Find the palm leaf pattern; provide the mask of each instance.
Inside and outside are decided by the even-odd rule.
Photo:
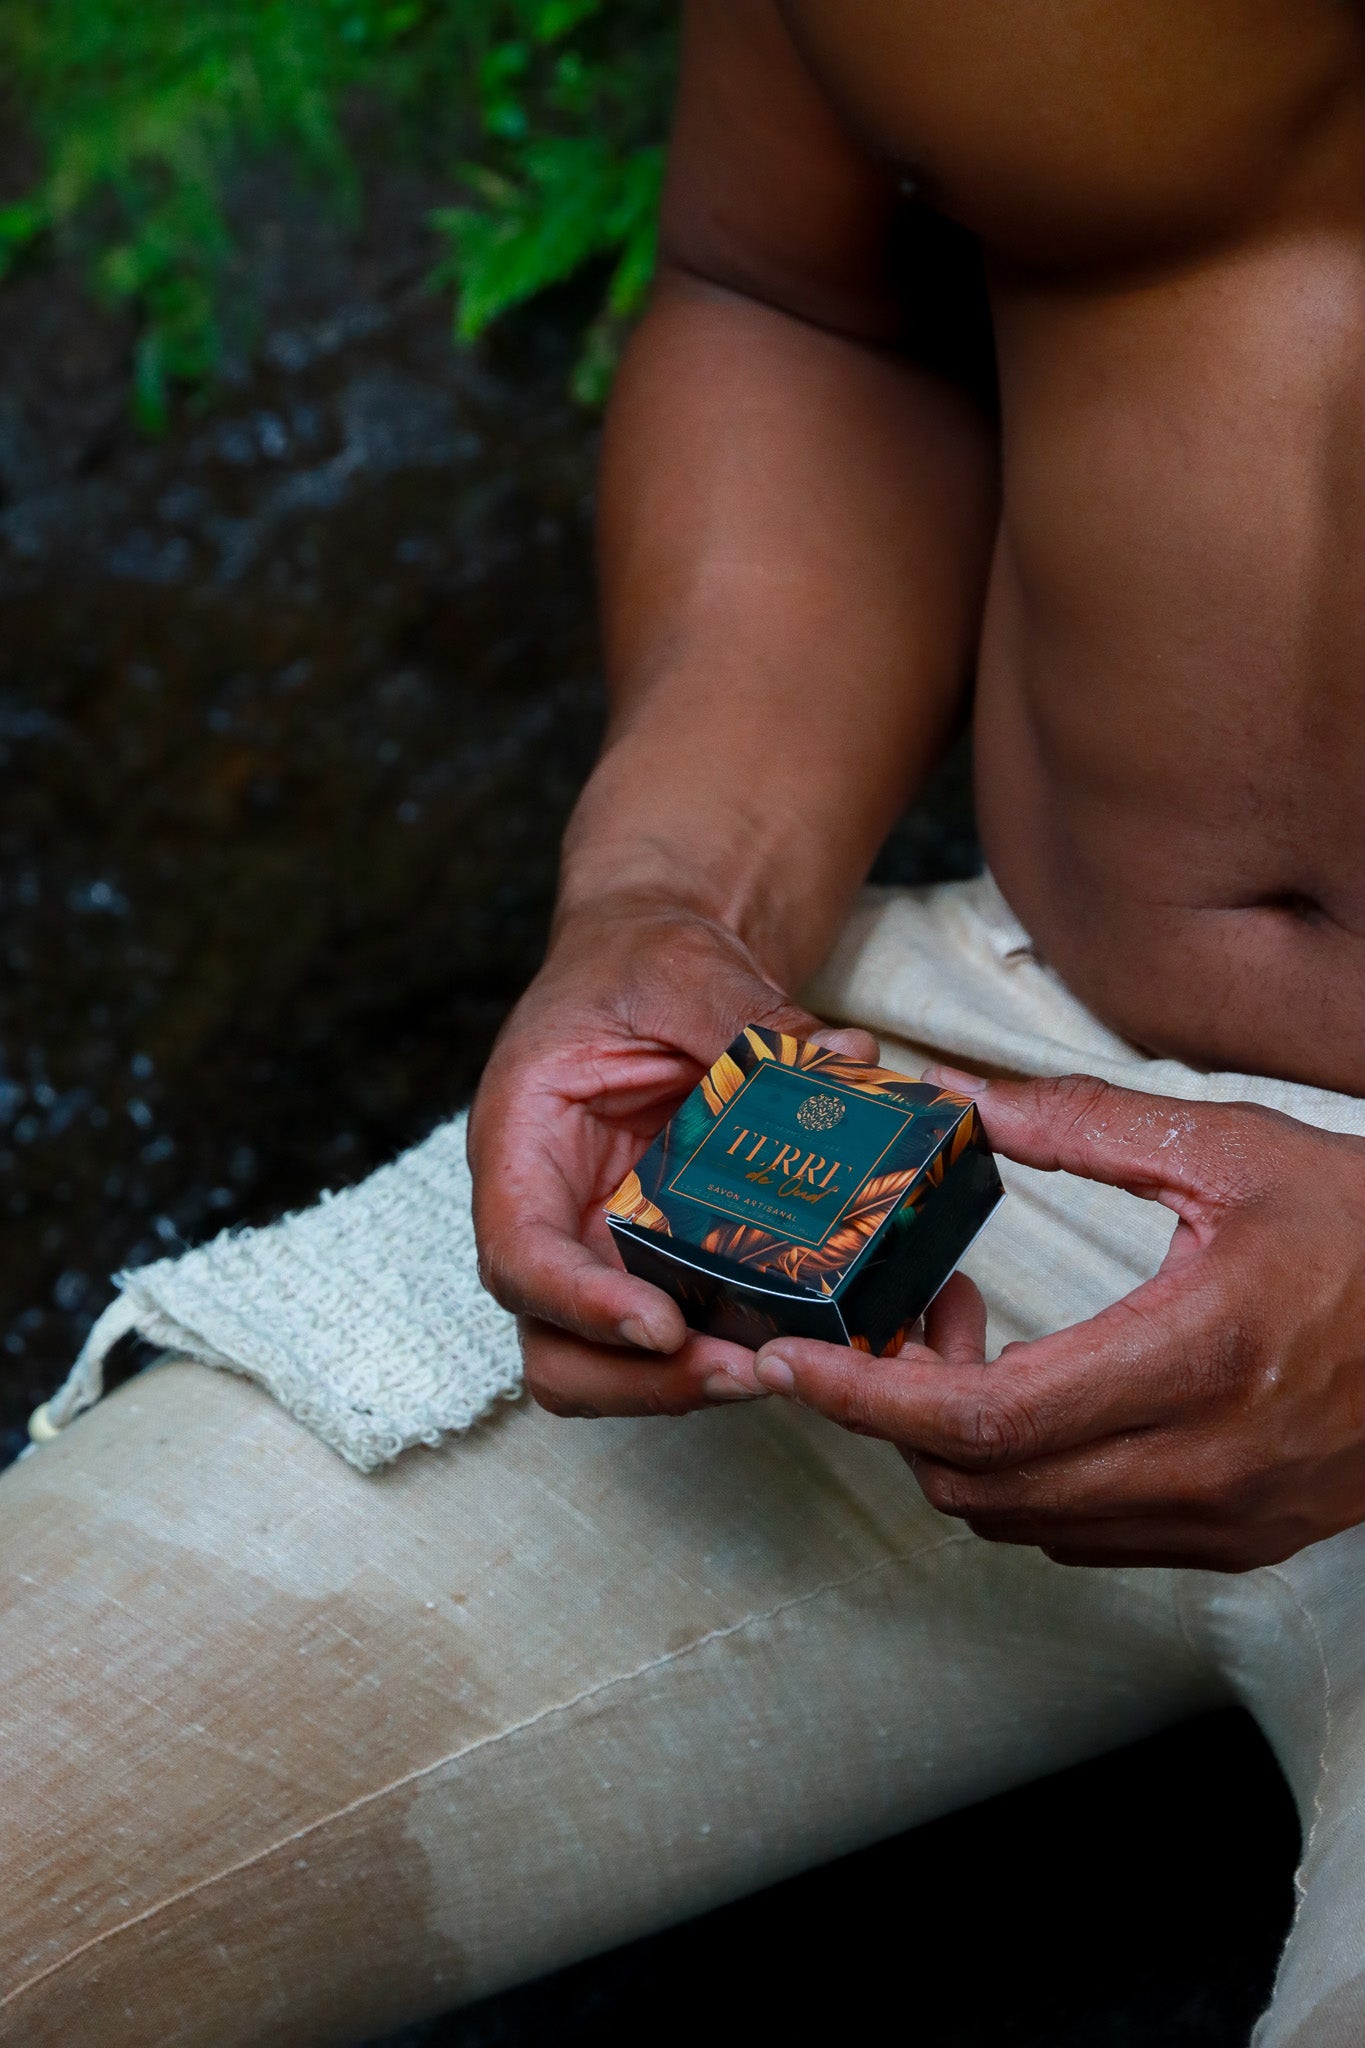
[[[974,1103],[968,1115],[962,1118],[954,1130],[952,1139],[950,1164],[955,1163],[978,1135],[978,1115]]]
[[[807,1246],[776,1239],[768,1231],[746,1225],[716,1225],[702,1238],[702,1249],[722,1255],[733,1262],[807,1284],[817,1282],[822,1274],[847,1267],[897,1204],[905,1198],[921,1169],[912,1168],[870,1180],[860,1191],[858,1199],[822,1246]]]
[[[638,1174],[632,1170],[606,1204],[607,1213],[623,1221],[667,1235],[672,1235],[669,1219],[645,1196]]]
[[[725,1105],[743,1086],[746,1075],[727,1051],[721,1055],[700,1083],[701,1092],[714,1119],[721,1114]]]

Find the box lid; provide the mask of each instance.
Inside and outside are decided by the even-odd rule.
[[[609,1224],[673,1241],[680,1259],[694,1248],[742,1276],[766,1276],[808,1294],[834,1296],[868,1256],[888,1219],[908,1199],[917,1202],[943,1173],[946,1158],[971,1140],[976,1112],[968,1099],[795,1038],[751,1025],[732,1043],[674,1115],[606,1207]]]

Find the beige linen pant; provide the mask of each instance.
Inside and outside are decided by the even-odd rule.
[[[895,1453],[774,1402],[671,1421],[563,1422],[520,1408],[372,1478],[354,1472],[248,1383],[175,1360],[144,1374],[0,1480],[0,2045],[15,2048],[251,2048],[349,2042],[577,1957],[1214,1704],[1241,1699],[1258,1716],[1292,1783],[1306,1827],[1301,1906],[1257,2048],[1358,2048],[1365,2036],[1365,1537],[1359,1529],[1249,1576],[1061,1569],[1033,1552],[987,1545],[927,1508]],[[1142,1060],[1071,1001],[986,884],[870,897],[813,993],[825,1010],[955,1058],[1038,1072],[1080,1067],[1164,1092],[1268,1101],[1336,1129],[1365,1129],[1360,1103]],[[1056,1326],[1099,1307],[1156,1267],[1171,1224],[1165,1211],[1062,1177],[1006,1169],[1011,1197],[969,1262],[988,1297],[996,1340]]]

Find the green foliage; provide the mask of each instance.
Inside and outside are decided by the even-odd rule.
[[[598,259],[612,262],[604,301],[586,336],[574,379],[574,391],[587,404],[600,401],[610,380],[622,331],[644,298],[654,265],[656,217],[663,165],[661,134],[672,66],[672,40],[661,8],[607,8],[602,0],[521,0],[501,7],[478,67],[479,111],[485,150],[481,162],[464,167],[472,202],[438,212],[433,219],[451,251],[436,275],[457,285],[456,333],[470,340],[501,314]]]
[[[415,136],[450,169],[460,200],[433,219],[445,252],[436,274],[457,291],[456,334],[470,341],[500,314],[597,259],[612,265],[600,313],[589,328],[575,384],[583,398],[601,396],[621,326],[640,302],[650,273],[672,34],[661,0],[320,0],[0,0],[0,60],[42,152],[42,170],[29,189],[0,207],[0,275],[51,243],[82,250],[96,291],[133,309],[138,323],[134,406],[149,429],[164,424],[173,388],[210,383],[220,355],[224,282],[234,245],[224,195],[233,168],[249,151],[279,151],[344,204],[356,204],[364,181],[346,140],[346,111],[359,95],[384,118],[377,125],[395,148]]]
[[[461,339],[474,338],[501,313],[572,274],[595,257],[616,256],[603,312],[590,329],[574,384],[586,400],[596,398],[612,360],[611,332],[637,308],[649,281],[654,256],[654,226],[663,156],[657,147],[625,153],[596,137],[579,135],[528,141],[519,152],[519,180],[488,173],[470,179],[484,204],[440,211],[434,222],[449,238],[454,253],[436,274],[460,284],[456,330]]]

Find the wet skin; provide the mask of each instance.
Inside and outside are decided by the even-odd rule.
[[[740,1014],[812,1028],[786,995],[823,953],[879,837],[974,700],[979,818],[990,865],[1048,960],[1105,1021],[1153,1052],[1365,1094],[1365,17],[1340,0],[1056,0],[1010,11],[981,0],[692,0],[665,212],[660,288],[614,399],[601,492],[604,607],[616,708],[608,748],[571,828],[551,959],[494,1056],[473,1129],[486,1264],[497,1292],[528,1316],[532,1390],[565,1411],[686,1406],[766,1387],[901,1444],[931,1498],[987,1532],[1081,1561],[1157,1559],[1238,1567],[1282,1555],[1365,1516],[1365,1147],[1250,1113],[1152,1106],[1109,1089],[987,1089],[982,1114],[1009,1156],[1118,1181],[1180,1216],[1168,1267],[1120,1313],[985,1365],[973,1290],[954,1287],[922,1346],[875,1378],[829,1347],[782,1344],[753,1362],[685,1334],[666,1302],[613,1270],[593,1209]],[[999,422],[935,372],[924,342],[950,286],[930,226],[937,214],[976,238],[999,364]],[[602,1348],[643,1338],[669,1365]]]

